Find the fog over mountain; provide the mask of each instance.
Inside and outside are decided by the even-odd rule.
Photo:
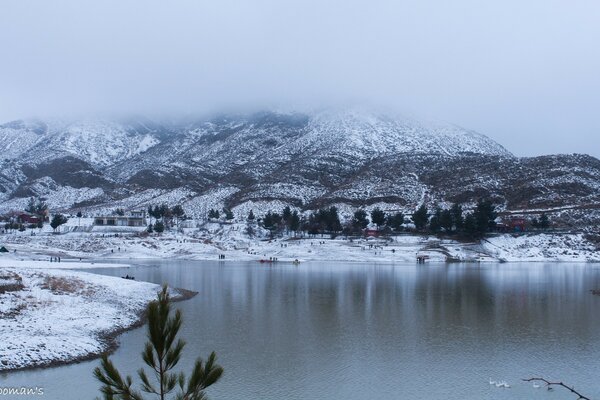
[[[559,211],[556,220],[574,226],[597,221],[596,206],[600,200],[600,161],[590,156],[573,155],[520,158],[487,136],[455,125],[430,122],[350,108],[307,113],[265,111],[251,114],[222,114],[178,123],[158,122],[146,118],[63,120],[18,120],[0,126],[0,151],[5,156],[0,162],[0,212],[23,209],[30,197],[44,198],[53,210],[93,213],[111,212],[114,208],[137,209],[163,202],[182,205],[189,216],[204,218],[210,208],[229,208],[242,217],[252,208],[260,214],[289,204],[302,211],[334,205],[347,214],[358,207],[379,207],[411,213],[421,204],[440,207],[459,202],[469,207],[482,198],[494,200],[500,211],[548,210]]]
[[[593,1],[568,2],[539,0],[524,2],[510,0],[493,4],[470,0],[444,1],[324,1],[226,0],[215,2],[183,0],[174,4],[152,0],[141,3],[116,1],[84,2],[69,0],[54,2],[36,0],[25,2],[3,2],[0,12],[0,121],[96,114],[144,114],[152,119],[235,109],[268,110],[281,107],[302,110],[334,105],[367,104],[454,123],[484,133],[518,156],[578,152],[600,156],[600,115],[596,110],[600,100],[600,53],[596,51],[600,30],[600,3]]]

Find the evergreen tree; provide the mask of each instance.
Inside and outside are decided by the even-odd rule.
[[[352,221],[352,225],[355,231],[363,230],[364,229],[368,226],[369,222],[366,211],[364,209],[360,209],[356,211],[355,210]]]
[[[494,206],[491,201],[487,200],[480,200],[477,205],[475,210],[473,214],[476,221],[476,229],[479,236],[482,236],[489,231],[495,226],[495,219],[497,218],[497,214]]]
[[[286,224],[288,223],[290,219],[292,214],[291,210],[289,206],[286,206],[283,210],[282,214],[282,218],[283,220]]]
[[[215,209],[210,209],[208,215],[209,219],[219,219],[220,215],[219,211]]]
[[[51,223],[50,224],[53,230],[56,231],[56,230],[60,225],[64,224],[69,220],[64,215],[60,214],[55,214],[52,219]]]
[[[392,215],[387,218],[387,224],[396,232],[398,232],[402,230],[405,218],[404,214],[400,212],[396,213],[397,214]]]
[[[185,216],[185,212],[183,208],[180,204],[176,204],[171,211],[173,216],[179,219],[183,218]]]
[[[251,209],[248,215],[247,220],[249,221],[253,221],[255,220],[255,216],[252,209]]]
[[[158,233],[160,233],[164,232],[165,228],[165,226],[163,222],[161,221],[156,221],[154,225],[154,231]]]
[[[262,223],[264,228],[272,231],[272,232],[277,230],[281,222],[281,216],[277,213],[273,213],[269,210],[263,219]]]
[[[548,216],[544,213],[543,212],[540,218],[539,225],[541,229],[546,230],[548,229],[550,225]]]
[[[330,232],[338,232],[342,230],[341,224],[337,208],[335,206],[331,206],[327,212],[327,217],[326,222],[327,230]]]
[[[300,219],[297,211],[295,210],[294,210],[291,215],[289,223],[289,229],[294,232],[298,231],[300,227]]]
[[[437,208],[436,209],[434,213],[429,222],[429,229],[433,232],[439,232],[441,229],[441,221],[440,223],[442,213],[441,209]]]
[[[154,399],[165,400],[169,395],[174,394],[174,398],[180,400],[200,400],[205,399],[205,389],[217,382],[223,374],[223,368],[216,363],[216,354],[212,351],[205,364],[199,357],[195,362],[192,372],[187,381],[184,374],[172,372],[180,360],[186,343],[177,337],[182,324],[182,314],[179,309],[172,315],[170,296],[166,284],[158,295],[158,299],[150,304],[147,309],[148,321],[147,336],[148,340],[142,353],[143,362],[152,370],[152,381],[143,368],[137,371],[141,382],[141,391],[150,394]],[[94,376],[102,384],[101,391],[105,400],[144,400],[143,394],[133,388],[133,379],[129,376],[123,377],[107,355],[102,357],[101,366],[94,368]]]
[[[427,207],[423,204],[419,208],[413,215],[412,217],[413,221],[417,230],[423,230],[427,226],[428,220],[428,211]]]
[[[453,225],[453,218],[451,210],[442,210],[439,218],[439,222],[440,226],[445,232],[449,233],[452,231]]]
[[[383,211],[378,207],[377,207],[371,211],[371,221],[375,224],[377,225],[377,229],[379,230],[380,226],[385,224],[386,216],[384,211]]]
[[[149,233],[153,233],[154,232],[153,225],[154,224],[149,224],[147,228],[147,232]]]
[[[463,210],[461,205],[459,204],[455,204],[451,207],[450,212],[452,216],[452,224],[455,230],[458,231],[462,231],[464,226]]]
[[[474,237],[478,235],[478,230],[477,221],[473,213],[470,213],[465,216],[464,221],[464,231],[466,235],[470,237]]]

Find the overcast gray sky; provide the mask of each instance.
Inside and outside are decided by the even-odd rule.
[[[193,113],[234,106],[287,106],[306,107],[364,102],[452,122],[488,135],[518,155],[582,152],[600,156],[600,0],[512,0],[492,1],[470,0],[388,0],[309,0],[115,1],[5,0],[0,3],[0,121],[25,117],[84,112],[137,112],[150,115]]]

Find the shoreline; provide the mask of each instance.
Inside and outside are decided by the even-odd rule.
[[[90,353],[86,355],[78,356],[72,359],[66,360],[54,360],[44,364],[37,364],[14,368],[0,370],[0,374],[9,374],[17,372],[36,370],[40,370],[69,365],[77,364],[98,359],[105,354],[109,355],[113,353],[119,348],[119,344],[118,340],[119,336],[125,333],[141,327],[145,325],[147,321],[147,310],[139,312],[138,318],[133,324],[127,327],[119,328],[113,331],[107,332],[99,337],[99,341],[104,343],[107,348],[103,351]],[[173,302],[179,302],[189,300],[199,293],[181,288],[172,288],[171,290],[178,292],[179,296],[171,298]]]
[[[532,233],[519,235],[501,234],[488,237],[480,241],[465,242],[449,237],[439,237],[428,235],[407,234],[385,237],[371,237],[349,238],[344,237],[300,238],[289,236],[270,238],[261,236],[249,237],[242,231],[242,226],[214,224],[216,230],[205,232],[196,231],[184,233],[166,232],[159,235],[141,235],[137,233],[107,235],[103,233],[70,233],[33,236],[17,235],[0,236],[0,243],[9,249],[9,253],[0,254],[0,258],[43,261],[53,257],[62,257],[63,264],[78,260],[102,264],[106,261],[125,260],[128,264],[136,260],[149,260],[164,259],[198,261],[258,261],[269,262],[273,260],[292,262],[296,260],[303,262],[370,262],[391,264],[401,262],[415,262],[418,256],[425,256],[430,263],[479,262],[600,262],[600,241],[582,233]]]
[[[143,326],[146,322],[147,304],[154,300],[161,286],[157,284],[86,272],[85,269],[102,266],[106,268],[112,264],[73,263],[55,263],[12,260],[1,260],[0,265],[0,333],[4,338],[0,344],[0,374],[33,369],[41,369],[87,361],[115,351],[119,345],[118,337],[123,333]],[[196,296],[197,292],[181,288],[170,288],[173,301],[183,301]],[[122,264],[111,265],[122,268]]]

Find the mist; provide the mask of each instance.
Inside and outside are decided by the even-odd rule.
[[[451,122],[490,136],[515,154],[522,156],[558,153],[587,153],[600,157],[600,52],[596,51],[600,37],[600,3],[596,1],[555,1],[547,0],[486,2],[472,0],[440,1],[286,1],[266,0],[244,1],[222,0],[218,1],[94,1],[5,1],[0,7],[0,121],[82,113],[137,113],[152,117],[197,114],[233,108],[258,109],[267,108],[304,109],[351,104],[364,104]]]

